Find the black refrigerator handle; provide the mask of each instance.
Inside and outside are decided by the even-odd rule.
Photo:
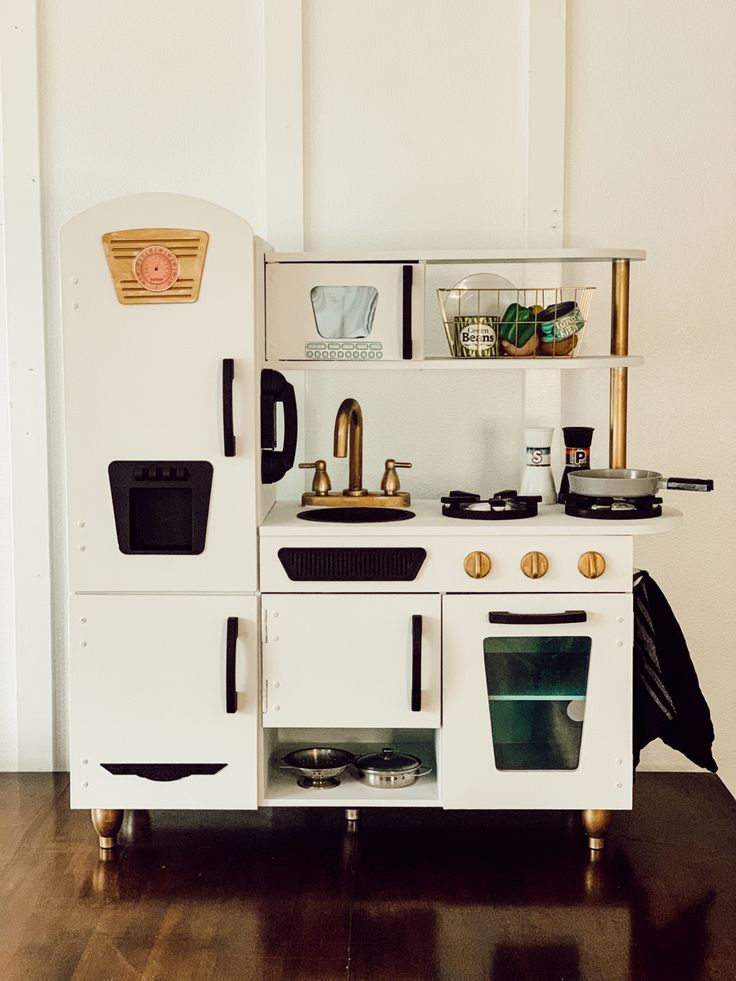
[[[422,708],[422,632],[423,620],[422,615],[412,615],[412,661],[411,684],[411,712],[420,712]]]
[[[559,613],[543,614],[512,613],[505,611],[489,612],[488,617],[490,623],[513,625],[537,625],[582,623],[587,622],[587,612],[582,610],[573,610]]]
[[[231,714],[236,713],[238,708],[238,695],[236,687],[236,645],[238,637],[238,617],[227,617],[227,624],[225,681],[226,697],[226,713]]]
[[[293,467],[296,451],[298,432],[298,412],[294,387],[279,372],[272,369],[264,369],[261,374],[261,479],[264,484],[276,483]],[[285,429],[282,450],[276,450],[276,406],[279,402],[283,405]]]
[[[223,426],[224,456],[231,457],[236,456],[236,443],[234,430],[233,405],[234,359],[225,357],[222,362],[222,392]]]

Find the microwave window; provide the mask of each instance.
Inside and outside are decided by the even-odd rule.
[[[351,339],[368,337],[372,329],[378,298],[378,290],[371,286],[316,286],[311,289],[310,297],[318,333],[324,339]]]

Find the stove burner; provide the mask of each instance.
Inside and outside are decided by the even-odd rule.
[[[565,502],[565,514],[577,517],[610,520],[632,520],[643,519],[660,516],[662,512],[662,498],[653,496],[639,497],[594,497],[568,493]]]
[[[482,500],[479,495],[461,491],[451,491],[449,495],[441,498],[443,515],[452,518],[483,520],[511,520],[537,516],[537,504],[542,500],[541,496],[519,496],[515,490],[505,490],[495,494],[487,500]]]

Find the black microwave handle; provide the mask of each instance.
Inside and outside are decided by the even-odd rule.
[[[293,467],[296,452],[298,429],[298,412],[294,387],[277,371],[270,369],[264,369],[261,374],[261,479],[264,484],[276,483]],[[282,450],[276,450],[276,406],[279,402],[283,405],[285,429]]]
[[[506,611],[489,612],[488,617],[490,623],[513,625],[537,625],[582,623],[587,622],[587,612],[582,610],[573,610],[559,613],[543,614],[519,613],[513,613]]]
[[[233,458],[236,454],[236,442],[234,430],[233,405],[234,359],[225,357],[222,362],[222,395],[224,456]]]
[[[413,356],[412,325],[412,299],[413,277],[413,267],[410,265],[404,265],[402,269],[402,360],[411,360]]]

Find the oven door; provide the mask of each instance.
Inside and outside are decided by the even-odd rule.
[[[442,788],[445,808],[624,809],[631,807],[632,606],[630,594],[559,594],[448,595],[444,598]]]
[[[267,360],[273,362],[283,360],[369,362],[417,358],[422,356],[424,287],[422,266],[415,263],[274,263],[266,266],[266,338]]]

